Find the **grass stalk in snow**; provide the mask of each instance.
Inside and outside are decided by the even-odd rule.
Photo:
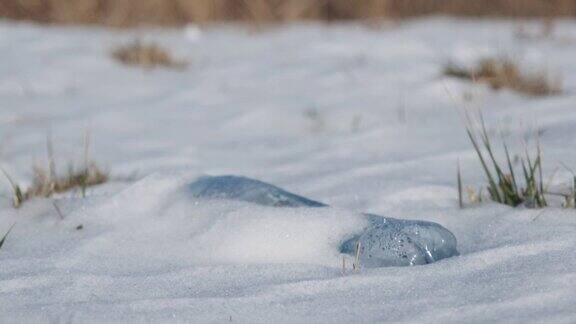
[[[463,209],[463,200],[462,185],[461,170],[459,161],[458,160],[457,171],[457,178],[458,196],[459,208]]]
[[[25,199],[25,195],[22,190],[20,186],[13,180],[4,168],[0,167],[0,169],[9,183],[11,187],[13,193],[12,198],[12,203],[14,208],[19,208],[24,201]]]
[[[86,188],[87,184],[86,181],[88,178],[89,154],[89,133],[90,132],[86,131],[84,141],[85,146],[84,147],[84,175],[81,180],[82,180],[81,185],[80,183],[82,190],[82,197],[85,198],[86,196]]]
[[[64,216],[61,210],[58,206],[56,202],[57,201],[52,201],[52,204],[54,208],[61,220],[65,219],[64,218]]]
[[[356,245],[356,248],[355,261],[353,265],[353,269],[356,271],[360,270],[359,269],[359,258],[361,246],[361,244],[359,240]]]
[[[503,138],[502,140],[506,161],[504,165],[496,159],[483,116],[479,114],[480,126],[479,130],[475,131],[472,125],[470,116],[466,113],[466,131],[472,145],[481,164],[488,182],[487,189],[490,197],[493,201],[515,207],[521,204],[533,208],[539,208],[547,206],[547,202],[545,196],[545,190],[542,172],[542,153],[538,143],[535,157],[531,157],[527,148],[525,151],[525,157],[520,159],[522,168],[523,183],[524,187],[520,187],[514,168],[508,147]]]
[[[555,194],[561,196],[564,198],[564,202],[563,207],[568,208],[576,208],[576,177],[573,177],[572,186],[571,184],[570,192],[567,194],[557,193]]]
[[[576,208],[576,176],[574,176],[573,179],[571,194],[572,207],[575,208]]]
[[[0,241],[0,250],[1,250],[3,246],[8,235],[11,231],[15,225],[14,223],[4,235]]]
[[[566,169],[566,170],[572,174],[572,182],[570,192],[566,194],[567,193],[549,193],[553,195],[561,196],[564,198],[564,202],[563,207],[568,208],[576,208],[576,173],[570,168],[564,164],[561,165]]]

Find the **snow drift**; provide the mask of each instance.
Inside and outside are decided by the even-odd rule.
[[[445,258],[456,255],[456,238],[449,231],[434,223],[421,221],[401,220],[370,214],[362,215],[370,224],[360,231],[350,232],[345,236],[341,237],[340,251],[356,257],[365,266],[372,267],[414,265],[430,263]],[[327,205],[291,193],[269,184],[256,180],[238,176],[204,176],[195,180],[187,186],[187,190],[196,198],[244,201],[263,206],[280,207],[327,207]],[[323,227],[309,227],[312,231]],[[339,222],[339,218],[330,221]],[[285,250],[278,250],[281,254]]]
[[[31,200],[15,211],[7,199],[0,199],[0,234],[16,223],[0,253],[0,322],[232,322],[262,323],[439,322],[443,323],[528,322],[576,323],[576,219],[573,209],[515,209],[486,202],[458,209],[455,162],[460,159],[464,185],[478,189],[487,183],[453,106],[481,106],[489,129],[505,135],[512,151],[523,148],[520,141],[536,119],[544,155],[544,178],[556,173],[551,188],[572,188],[571,175],[556,162],[575,168],[576,154],[566,139],[575,138],[576,22],[557,21],[553,35],[544,39],[520,39],[515,33],[517,21],[466,21],[437,18],[371,28],[359,24],[291,25],[254,33],[235,26],[202,28],[199,33],[180,30],[109,31],[95,28],[48,27],[0,21],[0,154],[2,165],[20,184],[32,179],[29,166],[46,155],[46,134],[51,128],[57,165],[64,173],[67,161],[83,158],[82,133],[90,129],[92,157],[118,175],[153,175],[137,183],[112,182],[90,190],[86,200],[73,193],[55,200],[65,216],[62,220],[49,200]],[[338,251],[342,234],[361,232],[370,224],[361,212],[434,222],[447,227],[457,238],[460,255],[422,266],[350,269],[352,258]],[[523,65],[563,72],[564,95],[534,99],[440,76],[446,60],[469,65],[486,56],[504,53],[521,55]],[[329,204],[330,208],[275,208],[234,201],[192,200],[182,195],[194,174],[183,177],[181,171],[194,170],[201,174],[243,174]],[[110,48],[143,35],[191,61],[189,69],[179,72],[162,70],[144,71],[120,66],[109,57]],[[539,23],[526,22],[525,29],[538,31]],[[8,197],[11,188],[0,185],[1,194]],[[342,272],[342,256],[347,257],[348,270]]]
[[[434,223],[400,220],[351,212],[330,207],[314,208],[325,205],[286,192],[267,184],[241,177],[189,177],[177,173],[152,175],[111,196],[95,198],[82,208],[73,210],[65,218],[83,222],[84,230],[95,235],[74,246],[75,253],[60,261],[68,266],[109,267],[117,262],[121,268],[129,267],[130,261],[146,259],[154,263],[173,263],[176,259],[192,265],[208,265],[238,263],[304,263],[340,267],[343,252],[353,258],[356,253],[356,242],[360,241],[360,264],[367,267],[423,264],[432,262],[455,254],[455,240],[451,233]],[[281,208],[252,203],[274,195],[273,205],[293,206],[302,202],[301,208]],[[60,208],[66,210],[74,207],[61,200]],[[231,194],[243,195],[234,200]],[[136,267],[142,267],[137,261]]]

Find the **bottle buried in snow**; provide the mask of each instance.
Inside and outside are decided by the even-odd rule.
[[[340,252],[358,257],[360,264],[365,267],[405,266],[427,264],[442,259],[457,255],[456,240],[452,233],[440,225],[435,223],[415,220],[402,220],[370,214],[364,214],[370,224],[359,233],[352,233],[347,237],[343,238],[340,248]],[[243,201],[265,206],[276,207],[327,207],[328,205],[293,194],[275,186],[253,179],[237,176],[202,176],[187,186],[189,191],[195,198],[223,199]]]

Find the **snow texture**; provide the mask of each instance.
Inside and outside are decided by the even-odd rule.
[[[487,201],[458,209],[455,166],[460,162],[464,187],[481,188],[487,183],[466,135],[458,112],[464,107],[483,110],[490,137],[506,139],[512,154],[523,154],[525,140],[538,131],[543,152],[544,175],[553,191],[571,190],[572,176],[560,163],[576,170],[576,153],[571,143],[576,136],[576,22],[558,20],[550,37],[517,37],[518,25],[537,36],[541,27],[538,21],[457,20],[436,18],[370,27],[360,23],[276,25],[261,31],[235,25],[165,29],[109,30],[90,27],[51,27],[0,20],[0,165],[25,187],[33,180],[33,163],[46,164],[46,137],[51,133],[57,172],[63,175],[69,162],[82,165],[84,157],[83,132],[90,131],[90,158],[111,171],[114,181],[89,189],[85,199],[76,191],[54,197],[62,219],[49,199],[34,199],[15,210],[10,206],[10,187],[0,185],[0,236],[16,223],[0,252],[0,323],[106,322],[293,323],[407,322],[440,323],[576,323],[576,217],[574,209],[551,208],[535,210],[497,205]],[[371,213],[403,220],[417,219],[442,225],[457,237],[459,255],[421,266],[352,269],[354,240],[338,251],[347,235],[415,237],[416,226],[391,233],[374,223]],[[443,76],[442,69],[447,60],[470,66],[483,56],[513,55],[527,70],[545,68],[561,77],[565,92],[557,96],[533,98]],[[189,184],[202,175],[236,174],[264,181],[331,207],[278,208],[229,199],[198,199],[191,197]],[[157,42],[190,63],[186,70],[144,70],[123,66],[111,59],[110,50],[136,38]],[[418,239],[436,243],[438,229],[419,233]],[[360,244],[364,255],[378,245]],[[495,144],[496,158],[502,158],[502,149]]]

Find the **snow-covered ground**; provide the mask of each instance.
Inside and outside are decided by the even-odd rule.
[[[235,25],[201,29],[122,31],[75,27],[49,27],[3,21],[0,25],[0,164],[22,184],[31,182],[33,162],[45,163],[47,133],[52,133],[58,168],[65,171],[68,161],[82,162],[84,132],[90,131],[92,158],[108,168],[118,180],[90,190],[86,200],[75,194],[60,196],[56,202],[66,218],[60,219],[50,200],[34,200],[15,211],[7,198],[0,201],[0,235],[17,222],[0,253],[0,322],[141,322],[145,321],[218,322],[570,322],[576,322],[576,211],[557,208],[532,210],[485,203],[458,209],[455,169],[459,158],[465,184],[478,187],[486,183],[457,113],[465,106],[482,109],[491,131],[502,131],[515,151],[522,150],[521,137],[536,129],[541,133],[546,177],[556,173],[551,185],[560,189],[572,180],[560,163],[576,168],[576,105],[576,21],[559,22],[551,38],[525,39],[515,37],[517,24],[504,21],[464,21],[436,18],[372,29],[359,24],[293,25],[257,31]],[[436,221],[456,234],[460,256],[424,266],[352,270],[343,273],[337,238],[364,225],[357,218],[358,212],[371,212],[392,217]],[[471,65],[481,56],[511,54],[528,69],[546,68],[562,77],[565,94],[546,98],[528,98],[441,76],[442,67],[448,60]],[[277,209],[236,202],[192,201],[181,188],[198,174],[238,174],[260,179],[333,206],[325,209]],[[191,63],[185,71],[159,70],[147,71],[121,66],[109,58],[110,49],[138,37],[158,42]],[[10,195],[9,186],[1,186],[4,198]],[[525,25],[537,31],[537,22]]]

